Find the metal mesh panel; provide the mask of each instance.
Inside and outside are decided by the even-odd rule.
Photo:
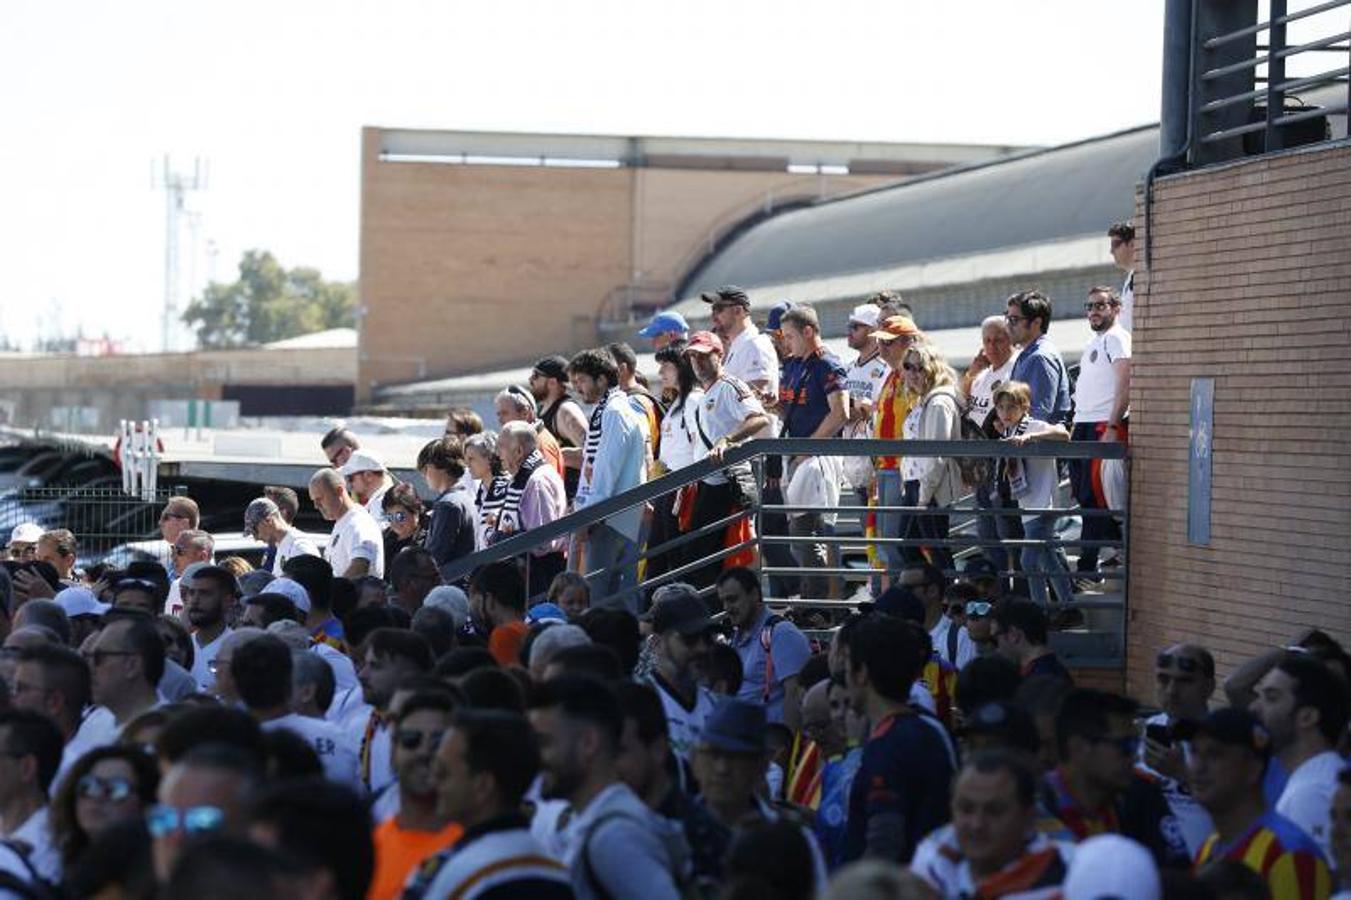
[[[7,540],[12,529],[23,522],[34,522],[46,530],[67,529],[75,535],[78,542],[78,556],[81,566],[103,561],[120,567],[134,559],[168,560],[168,546],[159,535],[159,514],[165,502],[174,492],[166,487],[156,490],[153,502],[126,494],[118,488],[107,487],[63,486],[55,487],[25,488],[0,495],[0,534]]]

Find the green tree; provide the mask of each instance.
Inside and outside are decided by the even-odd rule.
[[[181,318],[195,330],[202,348],[226,348],[266,343],[326,329],[353,325],[356,300],[355,286],[351,283],[325,281],[317,269],[298,267],[287,271],[268,251],[248,250],[239,262],[239,278],[230,284],[212,283],[188,307]]]

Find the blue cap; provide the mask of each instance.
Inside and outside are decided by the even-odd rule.
[[[720,700],[705,720],[699,740],[702,745],[725,752],[749,754],[763,754],[767,747],[767,720],[765,708],[761,705],[732,697]]]
[[[555,604],[550,602],[543,602],[530,607],[526,613],[526,620],[531,623],[553,620],[567,622],[567,617],[563,610]]]
[[[640,337],[651,339],[663,334],[674,333],[687,333],[689,329],[686,320],[680,313],[672,311],[664,311],[656,314],[645,328],[638,333]]]
[[[766,325],[767,331],[777,331],[781,329],[781,321],[783,314],[792,308],[792,302],[786,299],[778,302],[769,311]]]

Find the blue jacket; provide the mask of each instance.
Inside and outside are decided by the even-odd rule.
[[[1010,376],[1012,380],[1027,383],[1031,390],[1031,417],[1053,424],[1059,424],[1067,421],[1071,409],[1070,382],[1067,370],[1058,350],[1044,334],[1024,348],[1014,363]]]

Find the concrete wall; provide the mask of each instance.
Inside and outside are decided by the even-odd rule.
[[[358,404],[366,401],[373,386],[472,372],[532,360],[547,353],[568,352],[598,342],[597,324],[608,298],[634,285],[640,298],[655,302],[669,292],[709,245],[710,238],[763,207],[768,197],[777,205],[797,199],[837,195],[899,180],[900,175],[807,175],[728,168],[664,168],[656,166],[603,169],[501,165],[469,165],[381,160],[381,129],[363,131],[363,157],[360,280],[361,303]]]
[[[1347,565],[1351,524],[1351,447],[1344,424],[1351,413],[1351,146],[1343,144],[1265,157],[1163,179],[1155,186],[1152,271],[1137,276],[1132,397],[1133,462],[1128,681],[1137,696],[1152,696],[1152,655],[1168,641],[1193,640],[1212,648],[1222,671],[1289,638],[1304,626],[1319,626],[1343,641],[1351,639],[1351,566]],[[1209,547],[1187,544],[1190,379],[1215,378],[1212,533]]]

